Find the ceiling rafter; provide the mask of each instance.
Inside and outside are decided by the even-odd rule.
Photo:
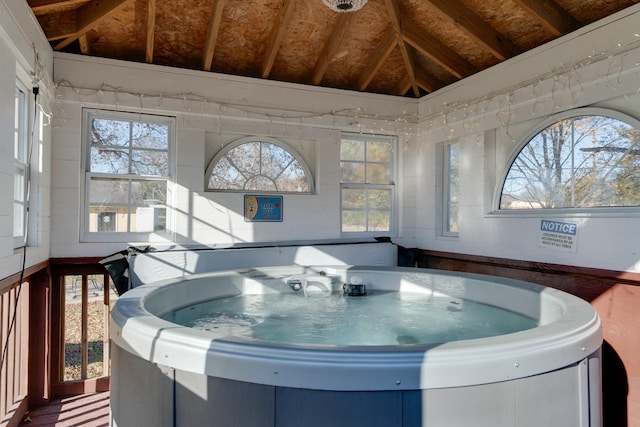
[[[89,55],[90,49],[90,45],[87,34],[83,34],[85,35],[80,36],[78,40],[79,40],[79,44],[81,53],[84,55]]]
[[[145,58],[147,63],[153,63],[154,46],[155,36],[156,5],[156,0],[147,0],[148,4],[147,22],[146,33],[146,41]]]
[[[76,15],[77,19],[76,24],[76,31],[70,36],[66,38],[61,42],[54,46],[54,50],[60,50],[80,37],[85,34],[102,21],[108,18],[123,7],[133,0],[93,0],[76,10]]]
[[[364,91],[371,82],[377,73],[398,43],[394,28],[392,28],[387,33],[383,39],[382,43],[378,47],[370,59],[362,73],[356,87],[357,90]]]
[[[514,0],[516,4],[523,8],[530,14],[534,16],[544,27],[556,36],[567,34],[577,29],[582,25],[553,0]]]
[[[521,49],[504,37],[490,25],[480,18],[473,12],[457,0],[427,0],[434,6],[451,19],[453,23],[461,29],[477,42],[486,48],[497,58],[501,60],[505,60],[518,54],[521,53]]]
[[[212,7],[212,12],[209,21],[203,59],[203,69],[206,71],[211,71],[214,53],[221,24],[223,10],[227,0],[214,0]]]
[[[340,47],[345,33],[354,14],[349,13],[339,14],[338,19],[330,38],[323,47],[314,67],[311,80],[311,84],[315,85],[319,85],[323,78],[330,63],[334,58]]]
[[[57,13],[63,11],[71,10],[75,9],[84,4],[90,0],[28,0],[28,3],[32,10],[35,16]]]
[[[277,19],[268,42],[262,66],[261,75],[262,78],[268,78],[283,40],[289,23],[293,15],[293,11],[297,0],[284,0]]]
[[[403,21],[403,33],[405,41],[411,45],[420,52],[434,61],[444,68],[453,75],[460,79],[476,73],[478,69],[464,58],[449,48],[437,39],[419,28],[418,25],[409,20]]]
[[[420,92],[416,82],[415,73],[415,66],[412,52],[407,47],[404,40],[401,22],[401,15],[399,6],[396,0],[385,0],[386,7],[397,41],[398,46],[400,49],[410,82],[415,96],[420,97]]]

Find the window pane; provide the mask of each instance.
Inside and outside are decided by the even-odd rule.
[[[444,233],[458,233],[458,217],[459,213],[458,206],[459,180],[459,143],[445,144],[445,151],[444,166],[445,174],[444,178],[445,184],[444,198],[443,202],[444,206]]]
[[[304,171],[298,162],[294,162],[289,165],[276,180],[277,188],[282,191],[293,192],[310,192],[310,186]]]
[[[101,147],[91,147],[91,151],[90,172],[119,174],[129,174],[129,151],[127,150]]]
[[[132,150],[132,173],[134,174],[148,176],[168,176],[169,174],[168,165],[169,167],[168,151]]]
[[[229,151],[226,156],[233,165],[242,173],[248,176],[260,174],[260,142],[255,142],[253,143],[249,143],[243,144]]]
[[[361,161],[365,160],[365,141],[344,139],[341,142],[341,152],[340,156],[341,160]]]
[[[290,152],[285,148],[275,143],[260,141],[248,141],[229,149],[224,155],[219,153],[220,158],[211,168],[207,190],[265,191],[284,192],[312,192],[312,182],[304,165]]]
[[[368,231],[376,231],[380,232],[385,231],[390,231],[390,212],[386,211],[383,212],[379,211],[370,211],[368,214]]]
[[[367,164],[366,169],[366,173],[367,183],[372,184],[390,184],[390,171],[388,165],[380,164]]]
[[[261,163],[261,170],[262,174],[270,177],[275,178],[292,162],[294,161],[294,157],[281,148],[273,144],[266,143],[262,143],[262,149],[260,161]]]
[[[90,182],[90,205],[106,205],[110,206],[115,205],[127,205],[129,200],[129,184],[128,180],[122,179],[101,179],[93,178]]]
[[[136,148],[150,148],[155,149],[168,150],[169,132],[169,128],[167,124],[144,123],[137,122],[133,124],[132,145]]]
[[[239,172],[226,158],[222,158],[217,162],[212,171],[210,176],[208,189],[227,189],[240,190],[243,188],[244,178]]]
[[[166,204],[167,196],[167,185],[166,181],[155,181],[133,180],[131,188],[131,204],[138,206],[147,206],[155,204]]]
[[[275,182],[271,179],[267,177],[263,176],[254,176],[246,181],[244,189],[250,191],[257,191],[261,190],[266,191],[276,191],[277,189]]]
[[[25,188],[25,170],[21,167],[16,167],[14,178],[14,191],[13,214],[13,237],[25,237],[25,199],[26,195]]]
[[[128,121],[97,118],[91,119],[91,127],[90,131],[91,145],[121,147],[126,147],[130,146],[130,122]]]
[[[383,189],[384,190],[368,189],[368,209],[390,209],[391,205],[391,190]]]
[[[382,162],[391,163],[391,143],[387,142],[377,141],[371,141],[367,143],[367,153],[366,160],[369,162]]]
[[[640,130],[615,118],[595,115],[575,117],[556,122],[536,135],[522,150],[513,163],[504,183],[500,209],[562,208],[580,208],[616,206],[640,206]]]
[[[342,232],[362,232],[367,231],[366,224],[366,217],[364,211],[342,211]]]
[[[341,182],[346,183],[365,183],[365,163],[341,162],[341,166],[342,174]]]
[[[365,189],[348,189],[344,188],[342,191],[342,205],[343,209],[351,209],[355,208],[364,210],[365,206],[366,198],[367,193]]]

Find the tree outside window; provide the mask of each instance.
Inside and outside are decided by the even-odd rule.
[[[168,186],[171,177],[170,156],[170,148],[173,135],[173,118],[136,114],[116,113],[92,110],[87,113],[86,127],[87,133],[87,193],[88,233],[167,233],[167,214]]]
[[[640,206],[640,130],[636,120],[618,113],[595,110],[593,114],[574,114],[552,124],[536,134],[522,149],[513,162],[505,179],[500,201],[500,210],[536,209],[588,208]]]
[[[247,137],[233,142],[223,150],[215,155],[210,162],[206,175],[206,185],[207,191],[233,191],[238,192],[253,191],[283,193],[313,193],[313,180],[309,169],[301,157],[292,149],[281,142],[271,138],[261,137]]]
[[[343,134],[341,139],[340,152],[341,176],[341,233],[365,233],[373,235],[389,235],[394,232],[395,180],[395,152],[396,142],[395,138],[387,136],[350,134]]]

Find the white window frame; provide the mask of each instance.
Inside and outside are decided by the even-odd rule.
[[[460,171],[459,167],[460,157],[460,143],[458,140],[443,143],[442,158],[443,161],[442,166],[442,235],[449,237],[459,237],[459,197]],[[454,211],[458,213],[456,220],[456,224],[458,224],[458,229],[452,231],[452,206],[454,203],[451,198],[452,188],[452,178],[454,174],[457,176],[457,189],[458,199],[456,202],[458,208]],[[451,160],[451,149],[457,146],[458,154],[458,168],[455,170],[452,169]]]
[[[173,208],[175,167],[174,155],[175,149],[175,117],[126,112],[116,112],[108,110],[92,109],[85,109],[83,113],[83,138],[82,145],[83,149],[82,166],[85,176],[83,187],[84,198],[82,204],[82,220],[80,241],[85,242],[144,242],[173,241],[175,232],[173,224],[174,216]],[[118,174],[91,172],[91,147],[90,122],[93,118],[97,118],[135,122],[147,122],[162,123],[168,125],[168,173],[167,177],[148,176],[133,174]],[[166,230],[162,232],[151,231],[147,232],[125,231],[108,232],[90,231],[90,184],[93,179],[111,179],[134,181],[161,181],[166,182],[167,189],[166,204],[159,207],[166,208]],[[128,215],[128,221],[132,221],[131,215]],[[129,202],[127,209],[133,205]],[[128,224],[128,228],[132,225]]]
[[[15,115],[14,122],[15,126],[14,135],[14,170],[13,174],[14,178],[13,209],[13,239],[14,249],[20,248],[27,245],[27,238],[29,199],[28,201],[29,162],[28,155],[30,135],[30,114],[32,102],[29,95],[30,93],[20,79],[17,78],[15,92]]]
[[[206,192],[218,192],[241,193],[245,193],[249,191],[257,191],[261,193],[288,194],[294,195],[297,194],[315,194],[314,178],[309,167],[302,156],[295,150],[284,142],[274,138],[262,136],[247,136],[235,140],[228,144],[211,158],[207,166],[205,173],[204,187]],[[232,150],[244,144],[250,143],[266,143],[274,145],[285,151],[294,158],[303,170],[309,186],[309,191],[273,191],[260,189],[258,190],[234,189],[217,189],[209,187],[211,175],[218,162],[222,160]]]
[[[390,142],[392,149],[391,158],[389,166],[389,184],[348,183],[342,182],[342,176],[340,179],[340,229],[342,237],[396,237],[398,228],[397,221],[397,199],[396,190],[398,154],[398,137],[389,135],[367,134],[358,134],[343,132],[341,135],[340,145],[343,139],[356,140],[360,140],[365,142],[374,141],[381,141]],[[389,231],[370,231],[366,225],[367,231],[343,231],[342,214],[347,209],[343,207],[343,201],[342,192],[346,189],[385,189],[390,190],[391,196],[389,214]],[[365,211],[365,219],[370,209],[366,205],[359,209]],[[370,163],[365,160],[364,164]],[[344,160],[340,158],[341,163]]]
[[[506,180],[515,161],[525,147],[530,143],[533,138],[553,124],[568,118],[591,115],[608,117],[619,120],[640,129],[640,120],[618,111],[606,108],[592,107],[586,107],[562,112],[546,119],[528,133],[510,157],[502,174],[501,179],[497,181],[497,187],[493,199],[493,211],[487,216],[496,217],[564,217],[616,217],[620,215],[640,217],[640,208],[636,206],[594,207],[543,208],[529,209],[501,209],[500,205]]]

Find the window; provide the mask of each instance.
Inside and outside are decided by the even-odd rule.
[[[535,134],[516,156],[505,178],[500,201],[500,209],[507,210],[581,208],[640,206],[640,122],[620,113],[599,109],[586,109],[577,112],[573,111]]]
[[[25,246],[26,240],[27,199],[28,195],[27,191],[28,167],[28,113],[28,98],[26,89],[18,82],[15,91],[14,148],[14,188],[13,211],[13,235],[15,248]]]
[[[209,164],[206,175],[206,190],[211,191],[254,191],[288,193],[313,193],[313,185],[310,170],[300,156],[282,142],[269,138],[263,138],[250,137],[238,140],[232,143],[216,155]]]
[[[86,231],[90,234],[139,233],[150,233],[165,234],[169,232],[167,225],[167,210],[170,189],[171,171],[170,162],[174,123],[172,118],[139,114],[118,113],[94,110],[87,110],[85,118],[86,151],[86,194],[85,211]]]
[[[460,144],[456,142],[454,143],[445,143],[444,146],[443,189],[443,235],[448,236],[457,236],[458,232],[459,204],[458,200],[459,190],[459,154]]]
[[[396,139],[388,136],[349,134],[343,134],[341,139],[340,152],[341,176],[341,233],[354,233],[376,235],[391,235],[395,230],[394,222],[395,190],[394,184],[395,176],[395,167]]]

